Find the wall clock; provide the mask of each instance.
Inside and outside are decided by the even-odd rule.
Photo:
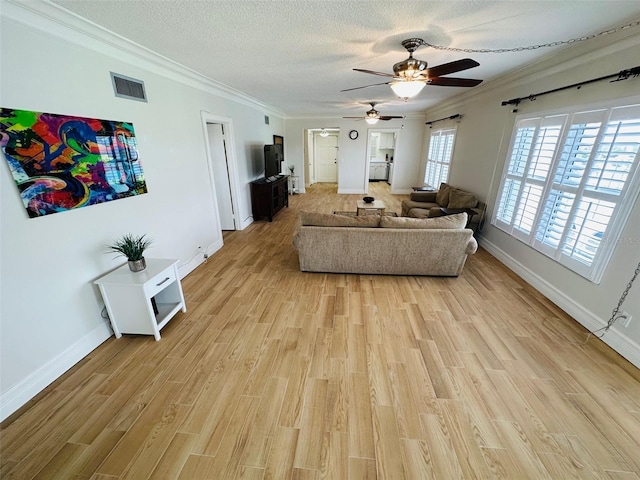
[[[349,138],[353,140],[357,139],[359,134],[357,130],[351,130],[349,133]]]

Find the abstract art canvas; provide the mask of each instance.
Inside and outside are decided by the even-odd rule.
[[[37,217],[148,193],[139,157],[133,125],[127,122],[97,119],[5,108],[0,108],[0,144],[29,217]]]

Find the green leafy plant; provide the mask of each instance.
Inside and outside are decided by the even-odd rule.
[[[125,256],[129,261],[134,261],[142,259],[144,251],[153,243],[152,239],[145,238],[147,235],[135,236],[132,234],[126,234],[116,240],[111,244],[107,246],[108,250],[108,253],[116,253],[119,255]]]

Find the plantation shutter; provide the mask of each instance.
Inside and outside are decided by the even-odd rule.
[[[545,118],[537,118],[522,120],[517,124],[509,162],[504,180],[504,185],[498,208],[497,219],[513,235],[525,241],[531,237],[533,226],[537,216],[539,206],[548,177],[563,126],[566,121],[567,115]]]
[[[640,178],[637,174],[640,143],[640,104],[572,113],[519,119],[516,124],[502,181],[493,222],[496,226],[591,280],[598,281],[610,257],[640,187]],[[629,189],[633,195],[624,197]]]
[[[424,183],[430,185],[438,187],[443,182],[447,182],[449,173],[456,131],[455,127],[451,128],[441,129],[433,131],[430,136],[430,141],[425,173]]]

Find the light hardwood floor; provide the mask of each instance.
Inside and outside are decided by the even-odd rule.
[[[275,479],[540,479],[549,478],[638,479],[640,474],[640,372],[595,337],[585,344],[586,331],[483,250],[470,258],[461,277],[453,278],[315,274],[299,272],[292,236],[299,210],[354,210],[359,195],[337,195],[335,185],[316,185],[303,195],[292,196],[289,208],[279,213],[272,222],[256,222],[244,231],[225,233],[225,247],[183,280],[188,310],[167,324],[159,343],[146,336],[112,337],[1,426],[0,476],[4,479]],[[399,213],[401,196],[390,196],[382,184],[371,184],[370,193]]]

